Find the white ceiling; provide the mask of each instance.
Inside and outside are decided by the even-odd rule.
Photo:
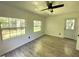
[[[59,4],[64,4],[64,7],[54,9],[54,12],[52,14],[49,10],[43,11],[40,10],[47,8],[46,3],[45,1],[9,1],[5,2],[2,2],[11,6],[15,6],[14,7],[22,9],[31,11],[38,14],[47,15],[55,15],[69,12],[78,11],[79,9],[79,1],[54,1],[53,3],[54,5]]]

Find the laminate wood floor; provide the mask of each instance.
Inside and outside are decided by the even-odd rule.
[[[35,40],[20,47],[4,55],[7,57],[78,57],[79,55],[79,51],[78,51],[74,48],[76,48],[76,41],[75,40],[67,39],[59,38],[51,36],[46,35],[44,36],[43,36]]]

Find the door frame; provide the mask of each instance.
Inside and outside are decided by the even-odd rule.
[[[77,36],[76,38],[77,34],[77,19],[72,17],[70,18],[66,18],[65,21],[64,25],[65,23],[64,28],[64,38],[67,38],[65,36],[66,24],[66,20],[69,19],[74,19],[75,20],[75,24],[73,25],[75,25],[74,30],[75,31],[74,34],[75,35],[74,40],[77,40]],[[71,37],[70,39],[72,39]]]

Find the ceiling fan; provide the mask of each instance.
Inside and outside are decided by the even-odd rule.
[[[50,1],[46,1],[47,8],[40,11],[50,10],[50,12],[53,12],[53,9],[63,7],[64,5],[65,4],[61,4],[53,6],[51,5],[53,5],[53,1],[49,2]]]

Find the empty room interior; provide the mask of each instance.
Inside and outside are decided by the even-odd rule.
[[[0,1],[0,57],[78,57],[79,55],[79,1]]]

